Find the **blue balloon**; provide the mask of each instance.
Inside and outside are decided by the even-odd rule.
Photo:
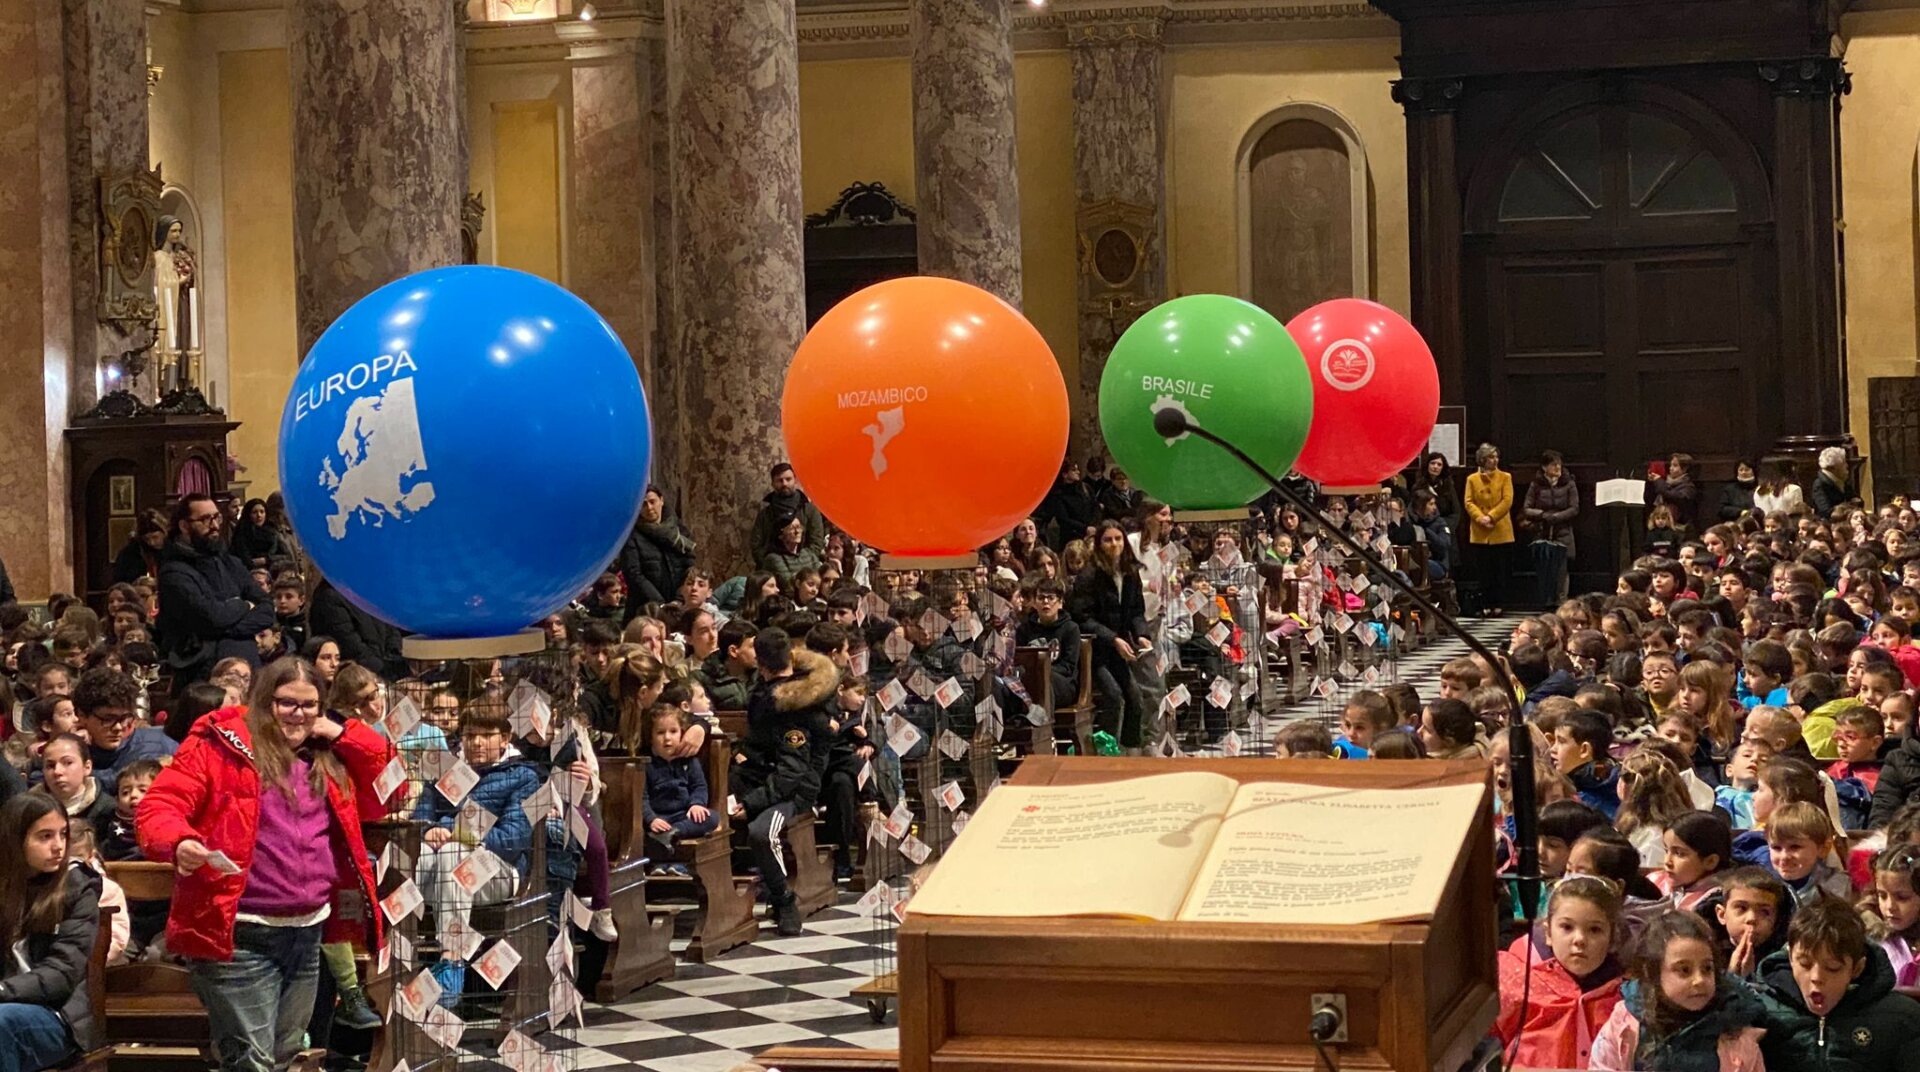
[[[296,376],[280,422],[279,472],[293,529],[319,569],[349,600],[387,621],[432,638],[494,637],[521,630],[565,606],[606,569],[632,528],[646,487],[650,449],[650,415],[635,366],[611,327],[583,301],[553,283],[525,273],[485,265],[426,270],[385,285],[355,304],[318,338]]]

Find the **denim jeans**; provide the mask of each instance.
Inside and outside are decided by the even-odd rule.
[[[20,1002],[0,1002],[0,1072],[39,1072],[54,1066],[71,1054],[74,1049],[65,1025],[55,1010],[45,1006]]]
[[[266,1072],[286,1066],[299,1051],[313,1011],[318,978],[321,925],[302,927],[272,927],[239,921],[235,926],[233,959],[227,962],[196,960],[190,962],[192,985],[207,1011],[214,1048],[221,1072]]]

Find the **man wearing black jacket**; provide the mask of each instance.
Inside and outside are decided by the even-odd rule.
[[[1090,536],[1102,517],[1097,491],[1084,479],[1078,462],[1068,460],[1063,467],[1058,481],[1037,510],[1035,517],[1043,526],[1050,522],[1054,525],[1054,549],[1059,550],[1068,542]]]
[[[833,701],[838,675],[829,659],[807,651],[795,652],[787,632],[771,627],[756,634],[754,645],[760,680],[748,701],[748,731],[740,746],[742,759],[731,773],[736,790],[732,816],[746,823],[753,854],[775,916],[778,934],[797,937],[803,930],[795,896],[788,885],[782,838],[786,824],[812,808],[820,791],[821,773],[814,760],[813,737],[821,707]]]
[[[158,580],[159,614],[155,625],[161,653],[180,686],[206,679],[213,665],[222,658],[238,656],[257,668],[260,652],[254,636],[275,623],[271,598],[252,578],[246,565],[230,553],[223,535],[225,517],[210,495],[190,493],[175,506],[171,521],[171,539],[161,552]]]
[[[343,660],[355,662],[388,680],[399,680],[407,675],[409,669],[401,652],[402,631],[353,604],[328,581],[323,579],[313,594],[307,617],[310,636],[331,638],[337,643]]]
[[[824,553],[826,534],[825,519],[818,509],[798,486],[796,475],[791,464],[783,461],[772,466],[770,470],[771,491],[763,497],[763,504],[756,517],[750,535],[749,555],[754,561],[771,548],[780,520],[793,515],[802,519],[804,530],[802,547],[810,549],[817,555]]]
[[[651,484],[646,490],[641,509],[634,527],[616,560],[614,568],[625,579],[628,589],[627,618],[640,614],[643,605],[668,602],[677,598],[681,584],[694,561],[695,543],[677,519],[666,514],[663,494]],[[756,557],[762,548],[755,547]]]
[[[1032,609],[1016,630],[1016,640],[1020,647],[1049,646],[1055,651],[1049,670],[1055,707],[1075,703],[1079,693],[1079,670],[1081,635],[1077,623],[1065,614],[1065,588],[1057,579],[1043,579],[1036,583],[1030,602]]]

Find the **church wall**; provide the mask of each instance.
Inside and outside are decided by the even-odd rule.
[[[277,468],[277,438],[281,411],[298,364],[292,234],[292,112],[288,53],[283,48],[222,52],[218,59],[220,158],[229,287],[227,333],[231,356],[231,390],[221,392],[224,407],[240,424],[228,447],[247,466],[248,496],[257,498],[281,486]]]
[[[1175,48],[1171,54],[1172,89],[1169,158],[1170,288],[1174,294],[1222,293],[1248,297],[1249,281],[1241,280],[1237,248],[1241,220],[1236,182],[1237,158],[1246,135],[1266,116],[1284,105],[1300,102],[1319,104],[1343,116],[1358,134],[1367,158],[1373,285],[1369,296],[1405,314],[1409,312],[1405,129],[1402,111],[1390,98],[1390,81],[1397,76],[1396,38]]]
[[[164,69],[159,82],[151,87],[149,102],[150,163],[161,168],[166,181],[197,193],[198,185],[193,148],[193,125],[195,96],[201,89],[201,70],[192,58],[192,17],[175,11],[164,11],[148,17],[150,63]],[[200,236],[194,235],[191,241],[200,242]]]
[[[564,284],[566,167],[563,143],[571,101],[571,80],[563,63],[482,64],[469,61],[466,74],[467,122],[469,149],[468,190],[481,193],[486,210],[478,240],[479,262],[523,269]]]
[[[1920,187],[1916,150],[1920,142],[1920,10],[1871,12],[1847,16],[1842,25],[1849,38],[1845,61],[1854,81],[1841,106],[1842,196],[1844,217],[1845,295],[1850,428],[1863,453],[1871,454],[1867,404],[1869,378],[1920,374],[1920,324],[1916,320],[1916,247],[1920,245],[1920,219],[1915,216]]]
[[[1021,206],[1024,311],[1054,351],[1068,383],[1076,382],[1078,364],[1072,142],[1072,73],[1067,53],[1020,52],[1015,64],[1017,145]],[[801,68],[800,93],[803,204],[809,213],[826,209],[848,183],[879,180],[909,204],[915,201],[910,64],[903,56],[873,59],[803,61]]]

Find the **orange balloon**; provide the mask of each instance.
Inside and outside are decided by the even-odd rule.
[[[1039,332],[1012,306],[982,289],[947,278],[905,277],[879,283],[845,298],[816,323],[797,350],[785,379],[781,416],[789,459],[808,495],[829,519],[860,541],[898,556],[931,557],[969,553],[1006,533],[1035,509],[1057,478],[1068,440],[1068,398],[1059,365]]]

